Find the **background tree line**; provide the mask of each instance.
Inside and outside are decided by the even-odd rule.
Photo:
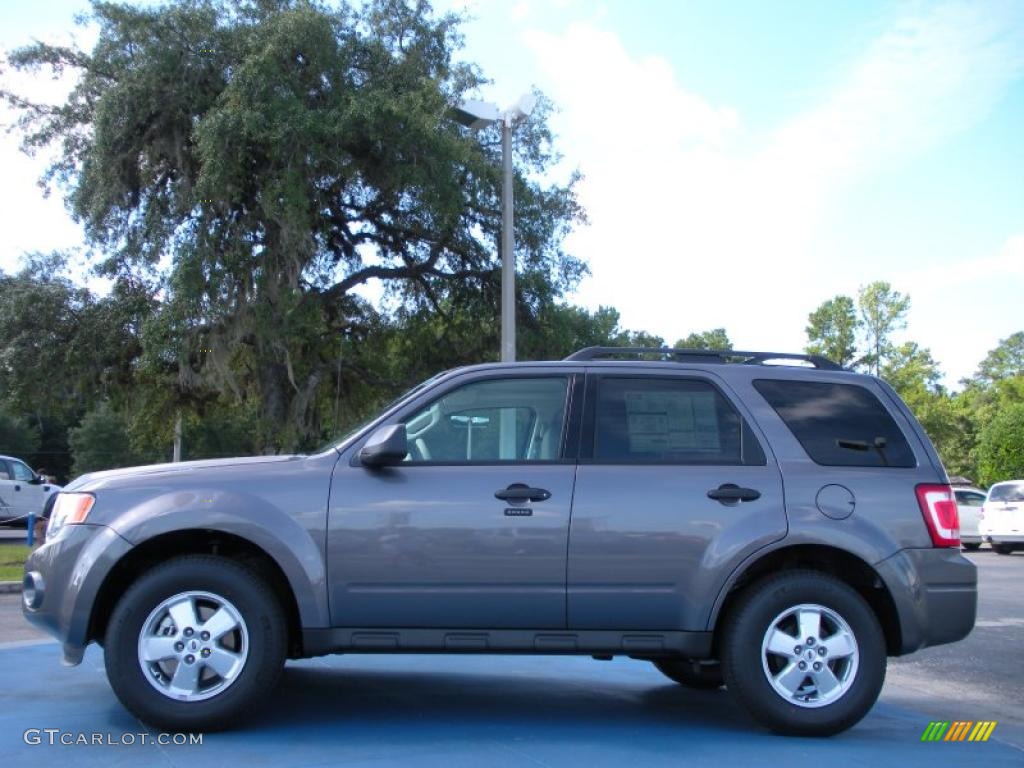
[[[36,43],[7,53],[5,67],[21,71],[76,72],[77,83],[63,104],[38,103],[28,94],[0,92],[15,110],[25,151],[57,150],[42,184],[63,194],[71,214],[84,228],[89,268],[111,286],[99,295],[80,285],[66,254],[29,254],[19,274],[0,274],[0,451],[21,456],[64,480],[82,471],[169,459],[175,422],[182,418],[186,458],[307,450],[359,422],[398,393],[443,368],[497,359],[500,282],[500,137],[495,127],[471,134],[449,118],[449,109],[487,80],[477,67],[453,59],[461,44],[458,16],[435,14],[426,0],[376,0],[355,6],[295,0],[176,0],[154,9],[94,0],[89,18],[100,30],[92,50]],[[990,479],[1020,465],[1021,333],[994,350],[961,394],[946,393],[928,350],[890,340],[904,325],[909,299],[876,282],[854,299],[836,296],[810,315],[808,348],[890,379],[924,421],[952,470]],[[555,359],[586,345],[661,345],[663,338],[623,328],[613,307],[589,311],[564,300],[588,269],[562,246],[566,235],[586,219],[576,195],[577,175],[555,181],[552,171],[559,158],[547,121],[553,106],[541,96],[538,108],[516,131],[515,164],[518,352],[521,359]],[[730,348],[724,328],[679,338],[676,346]],[[364,286],[374,286],[381,300],[368,302]]]

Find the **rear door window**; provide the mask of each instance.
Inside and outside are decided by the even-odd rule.
[[[709,382],[697,379],[658,377],[600,377],[597,382],[593,459],[606,463],[657,463],[717,465],[766,464],[765,454],[748,426],[724,396]]]
[[[857,385],[773,379],[760,379],[753,382],[756,389],[768,402],[791,431],[814,462],[828,466],[890,467],[907,468],[916,466],[916,459],[904,435],[892,417],[876,396],[864,387]]]

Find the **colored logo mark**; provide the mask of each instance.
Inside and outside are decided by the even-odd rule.
[[[991,735],[998,721],[933,721],[928,726],[921,737],[921,741],[987,741]]]

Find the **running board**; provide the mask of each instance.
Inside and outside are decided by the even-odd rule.
[[[633,631],[587,630],[576,631],[499,629],[493,630],[441,628],[344,628],[303,629],[303,656],[309,657],[337,653],[446,653],[575,654],[587,655],[605,654],[647,657],[667,657],[678,656],[701,659],[711,657],[712,632],[658,631],[651,632]]]

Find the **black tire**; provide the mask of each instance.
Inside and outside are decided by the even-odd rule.
[[[189,555],[175,558],[144,573],[125,593],[117,603],[107,627],[104,644],[107,675],[114,692],[125,707],[145,723],[168,732],[216,731],[230,726],[246,710],[265,698],[275,686],[282,670],[287,650],[287,628],[280,605],[272,589],[258,573],[230,559],[208,555]],[[187,591],[209,592],[229,601],[241,616],[247,629],[247,657],[232,683],[212,697],[196,701],[178,701],[157,690],[147,679],[140,662],[138,649],[140,634],[149,614],[166,599]]]
[[[660,659],[652,661],[657,669],[670,679],[686,687],[702,690],[713,690],[722,687],[724,683],[721,666],[717,661],[690,659]]]
[[[964,550],[971,551],[976,551],[980,549],[981,543],[963,543],[962,546]]]
[[[1004,555],[1008,555],[1012,554],[1014,550],[1014,546],[1009,544],[1000,544],[992,543],[992,548],[997,554]]]
[[[789,571],[763,580],[753,585],[744,592],[725,620],[721,645],[723,669],[727,688],[757,721],[775,732],[788,735],[825,736],[836,734],[854,725],[866,715],[877,699],[884,681],[887,655],[884,636],[874,611],[855,590],[830,575],[813,571]],[[856,641],[859,661],[848,689],[833,702],[810,708],[793,703],[777,692],[768,679],[762,659],[762,644],[774,620],[788,610],[803,604],[814,604],[833,611],[846,622]]]

